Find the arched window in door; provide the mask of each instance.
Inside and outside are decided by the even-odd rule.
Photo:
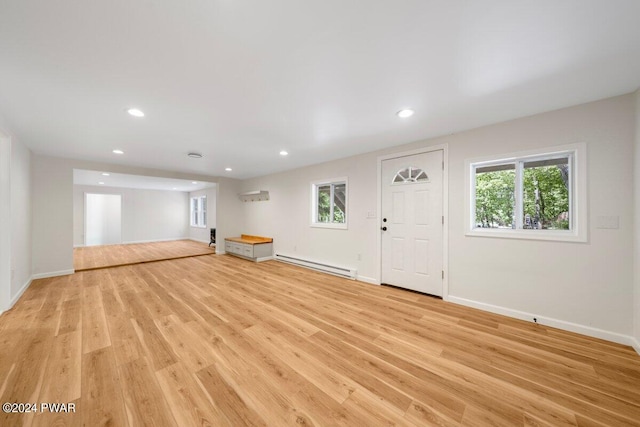
[[[396,173],[392,182],[394,183],[407,183],[428,182],[428,176],[425,171],[419,168],[412,167],[408,167]]]

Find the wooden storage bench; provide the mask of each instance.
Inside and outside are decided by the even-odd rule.
[[[257,262],[269,260],[273,258],[273,239],[267,237],[247,235],[242,234],[240,237],[225,238],[225,253]]]

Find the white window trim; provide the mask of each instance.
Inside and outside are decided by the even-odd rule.
[[[587,151],[585,142],[561,146],[551,147],[523,152],[513,153],[497,156],[469,159],[465,160],[465,236],[519,239],[573,242],[588,242],[587,167]],[[485,165],[499,164],[524,160],[528,158],[553,157],[568,153],[573,156],[571,188],[570,194],[572,210],[571,225],[573,230],[536,230],[475,228],[475,175],[472,168],[479,164]],[[516,211],[520,210],[519,203],[516,203]],[[521,194],[521,189],[516,189],[517,194]]]
[[[207,202],[207,195],[202,195],[200,196],[194,196],[190,197],[190,202],[189,206],[190,210],[189,217],[190,215],[190,227],[197,228],[207,228],[206,221],[203,220],[203,216],[206,206],[204,206]],[[194,199],[198,200],[198,224],[194,224],[193,219],[193,201]],[[204,222],[204,224],[200,224],[200,222]]]
[[[348,223],[350,214],[349,211],[349,190],[348,177],[339,177],[337,178],[319,180],[311,182],[311,213],[310,226],[316,228],[341,229],[348,229]],[[324,223],[316,222],[317,204],[317,186],[324,185],[341,183],[345,183],[345,223]]]

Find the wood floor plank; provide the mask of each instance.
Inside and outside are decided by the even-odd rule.
[[[194,374],[188,371],[182,363],[179,362],[156,372],[156,377],[176,421],[179,426],[230,426],[234,426],[204,390]]]
[[[83,353],[88,353],[111,345],[102,298],[102,294],[98,286],[90,286],[83,289],[82,300],[82,331]]]
[[[191,372],[196,372],[215,362],[215,359],[207,347],[202,341],[200,337],[178,320],[177,316],[169,316],[156,320],[156,325],[167,342],[182,363],[189,368]]]
[[[126,315],[107,315],[107,321],[112,342],[112,346],[114,353],[117,365],[128,363],[139,358],[144,355],[144,350],[141,344],[135,329],[130,318]]]
[[[54,328],[31,328],[19,333],[15,331],[8,332],[18,335],[24,345],[13,347],[21,352],[14,357],[12,366],[1,366],[1,372],[7,374],[6,380],[3,385],[3,392],[0,398],[0,402],[23,403],[37,403],[41,388],[51,345],[54,338]],[[19,425],[32,422],[33,415],[24,413],[7,413],[3,412],[0,416],[0,425]]]
[[[260,415],[261,421],[269,425],[314,425],[311,419],[300,408],[293,404],[287,391],[273,385],[260,367],[250,363],[232,349],[225,340],[223,336],[197,322],[191,322],[188,326],[202,335],[209,337],[206,341],[216,358],[216,363],[198,372],[199,376],[210,369],[215,369],[220,376],[235,392],[240,400],[255,413]],[[214,399],[215,394],[212,393],[210,397]],[[228,419],[235,419],[237,416],[232,416]]]
[[[640,426],[640,356],[629,347],[465,307],[392,287],[376,286],[331,276],[278,262],[251,263],[231,256],[208,255],[79,272],[69,276],[34,280],[15,306],[0,316],[0,399],[18,402],[54,400],[77,403],[76,414],[0,414],[0,425],[122,426],[135,425],[278,425],[539,426]],[[135,260],[137,249],[128,244],[110,251],[107,246],[86,257],[93,262],[112,262],[123,256]],[[153,258],[177,243],[167,241],[167,246],[144,244],[139,248]]]
[[[63,403],[75,401],[81,397],[81,377],[82,345],[81,341],[82,335],[80,331],[75,331],[56,336],[53,341],[47,368],[44,377],[44,382],[39,397],[39,402],[61,402]]]
[[[123,391],[125,404],[129,421],[129,425],[134,426],[167,427],[177,426],[168,404],[156,379],[151,365],[144,357],[119,366],[120,380],[123,384]]]
[[[81,303],[80,298],[63,301],[56,335],[62,335],[70,332],[81,331]]]
[[[360,386],[349,378],[338,373],[329,368],[313,357],[300,349],[294,348],[285,341],[261,326],[256,325],[244,330],[244,333],[251,337],[254,342],[264,349],[270,352],[299,373],[334,400],[339,403],[343,403]]]
[[[78,411],[85,426],[129,426],[126,414],[120,378],[115,361],[115,357],[111,348],[104,348],[82,355],[82,397],[78,405]]]
[[[236,391],[220,374],[214,364],[202,370],[197,373],[199,380],[216,405],[219,406],[232,426],[268,426],[257,412],[246,404]]]
[[[156,371],[164,368],[177,362],[179,359],[174,352],[152,319],[142,316],[141,318],[131,319],[132,324],[137,335],[144,350],[144,354],[150,361]]]

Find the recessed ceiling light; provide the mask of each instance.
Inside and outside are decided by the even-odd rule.
[[[98,182],[99,185],[104,185],[104,182],[100,181],[102,182]]]
[[[198,159],[203,157],[203,155],[199,153],[195,152],[191,152],[186,155],[191,158],[198,158]]]
[[[110,173],[107,173],[105,172],[100,175],[104,176],[110,176]]]
[[[224,171],[231,172],[232,170],[232,168],[228,167],[224,169],[226,170]]]
[[[198,184],[198,182],[196,181],[192,181],[192,184]]]
[[[278,153],[282,156],[287,156],[289,153],[287,151],[283,150]]]
[[[414,110],[408,109],[404,109],[402,110],[401,110],[396,113],[398,117],[403,118],[411,117],[414,113]]]
[[[135,117],[143,117],[146,115],[139,109],[135,108],[131,108],[127,110],[128,114],[129,114]]]
[[[124,151],[123,151],[119,149],[114,149],[112,152],[115,154],[120,154],[118,155],[124,154]]]
[[[177,190],[177,188],[175,187],[173,187],[172,190]]]

